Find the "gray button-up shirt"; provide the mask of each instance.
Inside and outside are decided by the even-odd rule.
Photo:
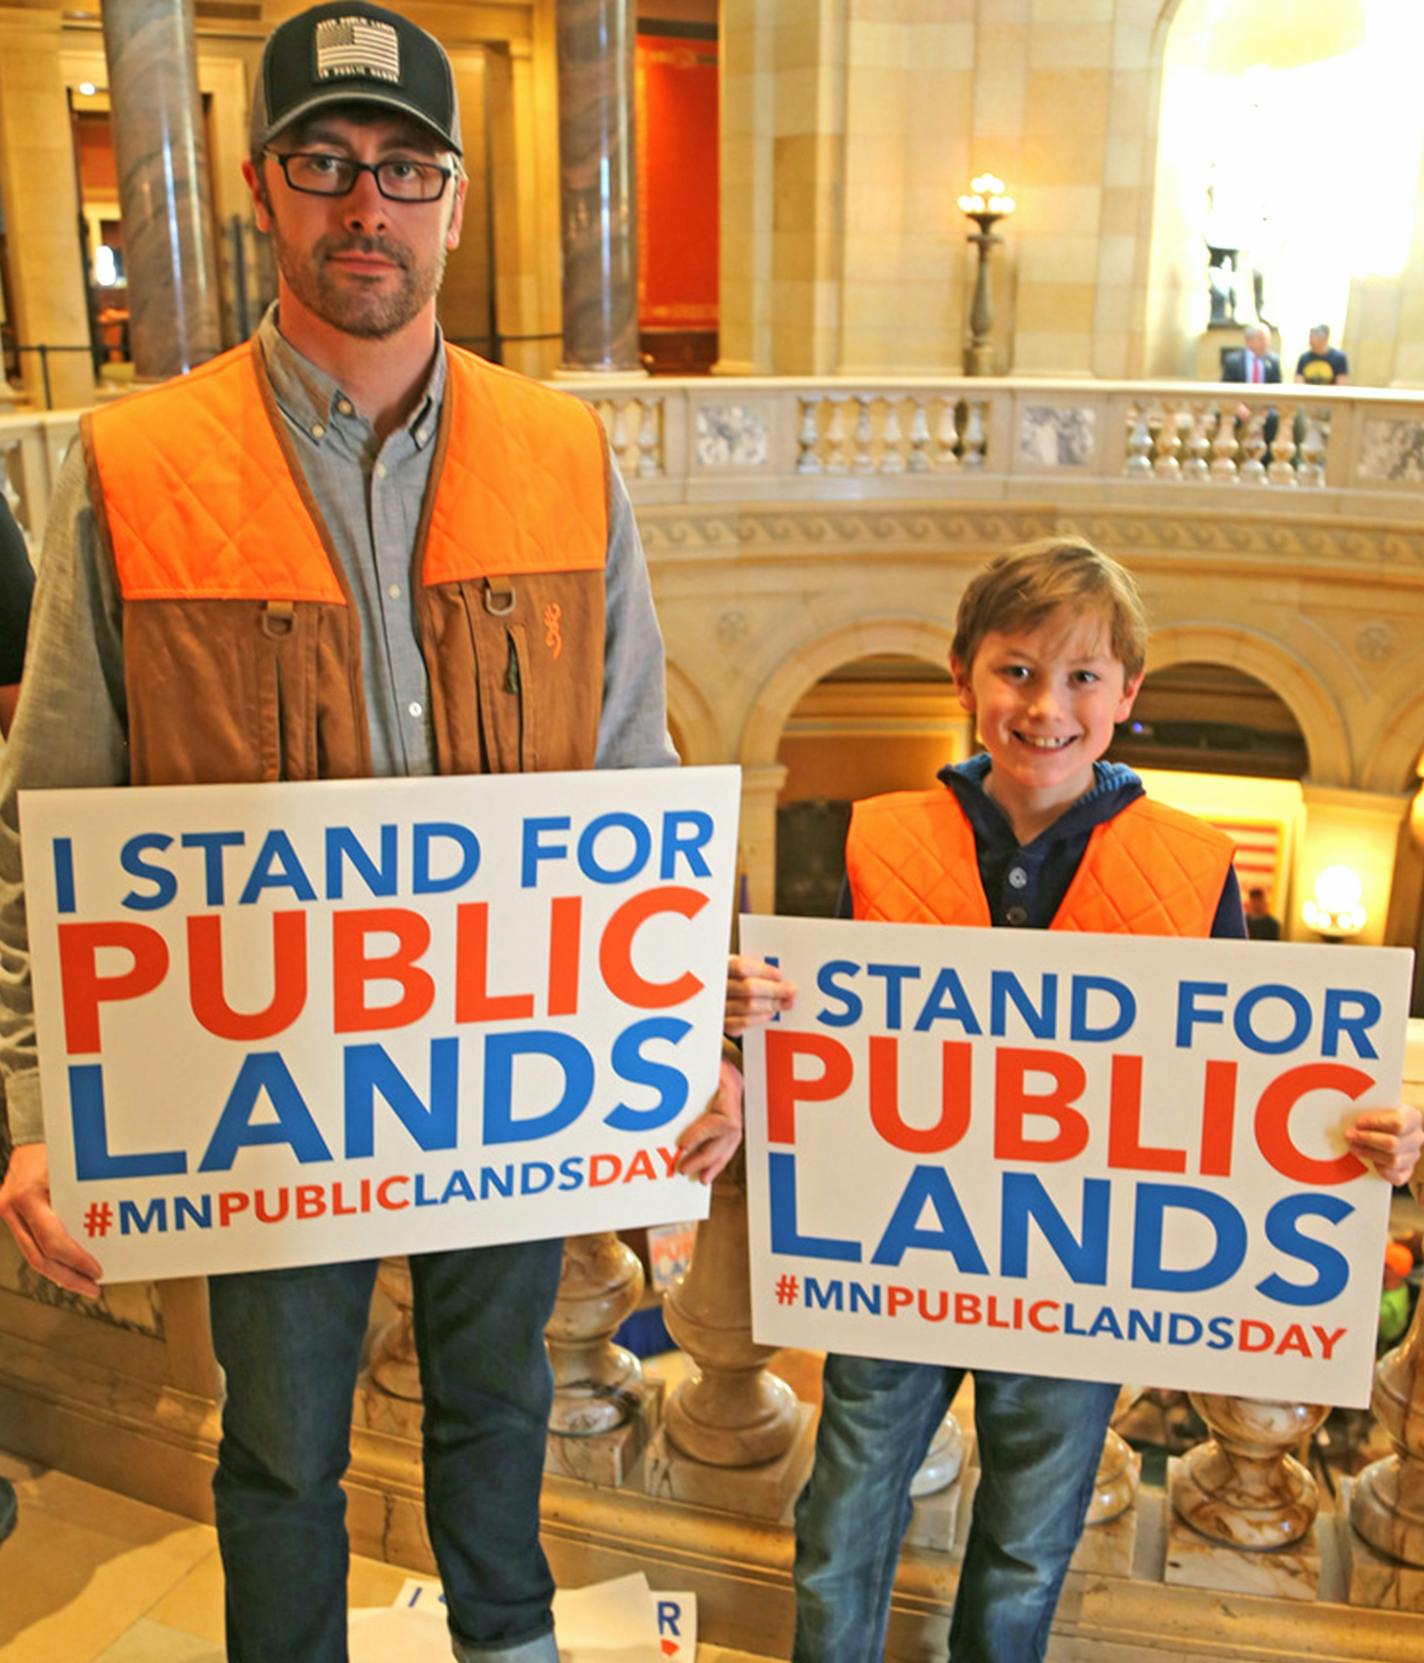
[[[18,790],[124,784],[129,778],[121,600],[111,562],[99,544],[81,447],[74,445],[56,480],[33,609],[20,707],[0,764],[0,1069],[4,1070],[12,1136],[20,1143],[43,1136],[18,832]],[[427,383],[411,417],[382,441],[338,384],[294,349],[280,333],[274,307],[260,325],[257,341],[308,485],[333,538],[359,614],[373,773],[380,776],[429,774],[435,771],[427,681],[410,595],[415,541],[446,379],[446,359],[438,341]],[[595,766],[611,768],[676,764],[666,728],[663,646],[653,607],[645,561],[626,491],[612,469],[607,557],[604,687]]]

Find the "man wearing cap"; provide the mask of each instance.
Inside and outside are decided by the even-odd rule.
[[[466,186],[452,69],[439,43],[401,17],[360,0],[339,0],[284,21],[267,40],[255,91],[247,182],[279,260],[279,299],[252,341],[176,381],[87,414],[54,492],[21,706],[0,777],[0,1047],[17,1147],[0,1209],[30,1263],[68,1289],[94,1296],[100,1267],[49,1208],[19,872],[16,791],[28,787],[247,781],[668,765],[662,649],[631,509],[589,407],[444,345],[434,313],[446,253],[457,243]],[[214,1498],[225,1571],[229,1663],[342,1663],[346,1655],[344,1496],[352,1397],[376,1267],[370,1261],[211,1279],[213,1341],[227,1387]],[[458,1658],[493,1663],[555,1663],[549,1574],[538,1540],[538,1499],[551,1386],[541,1338],[560,1274],[559,1242],[412,1256],[414,1321],[423,1385],[427,1516]],[[712,1176],[736,1140],[716,1109],[684,1135],[687,1171]]]

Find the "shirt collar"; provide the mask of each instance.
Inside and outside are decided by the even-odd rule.
[[[319,446],[338,418],[352,419],[355,404],[332,378],[297,350],[279,330],[277,302],[273,302],[261,320],[256,337],[278,407]],[[446,381],[447,361],[442,330],[437,323],[435,351],[428,380],[405,427],[417,449],[433,441]]]
[[[1088,791],[1038,835],[1034,844],[1044,844],[1071,837],[1113,815],[1145,791],[1139,776],[1124,764],[1099,760],[1093,764],[1093,782]],[[994,836],[1006,836],[1017,846],[1017,839],[1005,814],[983,788],[992,765],[988,753],[981,753],[963,762],[942,768],[937,777],[954,792],[974,825]]]

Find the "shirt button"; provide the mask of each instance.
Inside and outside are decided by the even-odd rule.
[[[1005,917],[1006,923],[1011,926],[1020,927],[1027,923],[1029,915],[1027,909],[1020,905],[1014,905],[1006,908]]]
[[[417,443],[422,444],[425,442],[427,435],[426,427],[422,426],[414,429],[414,437]]]
[[[337,400],[337,409],[340,414],[344,416],[349,416],[353,414],[353,406],[347,399],[343,398]]]
[[[402,592],[399,585],[393,583],[388,586],[387,592],[389,597],[393,599],[400,598]]]
[[[409,715],[414,718],[420,718],[423,714],[423,705],[418,701],[412,701],[408,706]]]
[[[379,479],[385,479],[387,472],[386,465],[382,462],[378,461],[375,465],[374,470],[375,476]]]
[[[1029,883],[1027,873],[1020,867],[1012,867],[1008,873],[1008,881],[1013,888],[1021,890]]]
[[[326,429],[322,424],[318,423],[312,426],[310,432],[313,439],[319,440],[324,436]]]

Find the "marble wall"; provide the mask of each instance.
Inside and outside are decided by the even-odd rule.
[[[727,0],[724,10],[722,349],[727,370],[804,373],[959,369],[975,263],[956,200],[974,173],[987,169],[1002,175],[1023,206],[996,261],[995,300],[1004,367],[1025,373],[1118,376],[1137,372],[1141,363],[1157,94],[1164,27],[1153,0],[904,0]]]
[[[88,313],[79,241],[74,152],[60,58],[62,22],[58,13],[0,7],[0,201],[4,207],[15,331],[21,343],[88,347]],[[50,403],[57,409],[91,402],[95,385],[88,353],[64,351],[49,358]],[[41,361],[36,354],[22,354],[23,385],[32,403],[42,408],[45,402]]]

